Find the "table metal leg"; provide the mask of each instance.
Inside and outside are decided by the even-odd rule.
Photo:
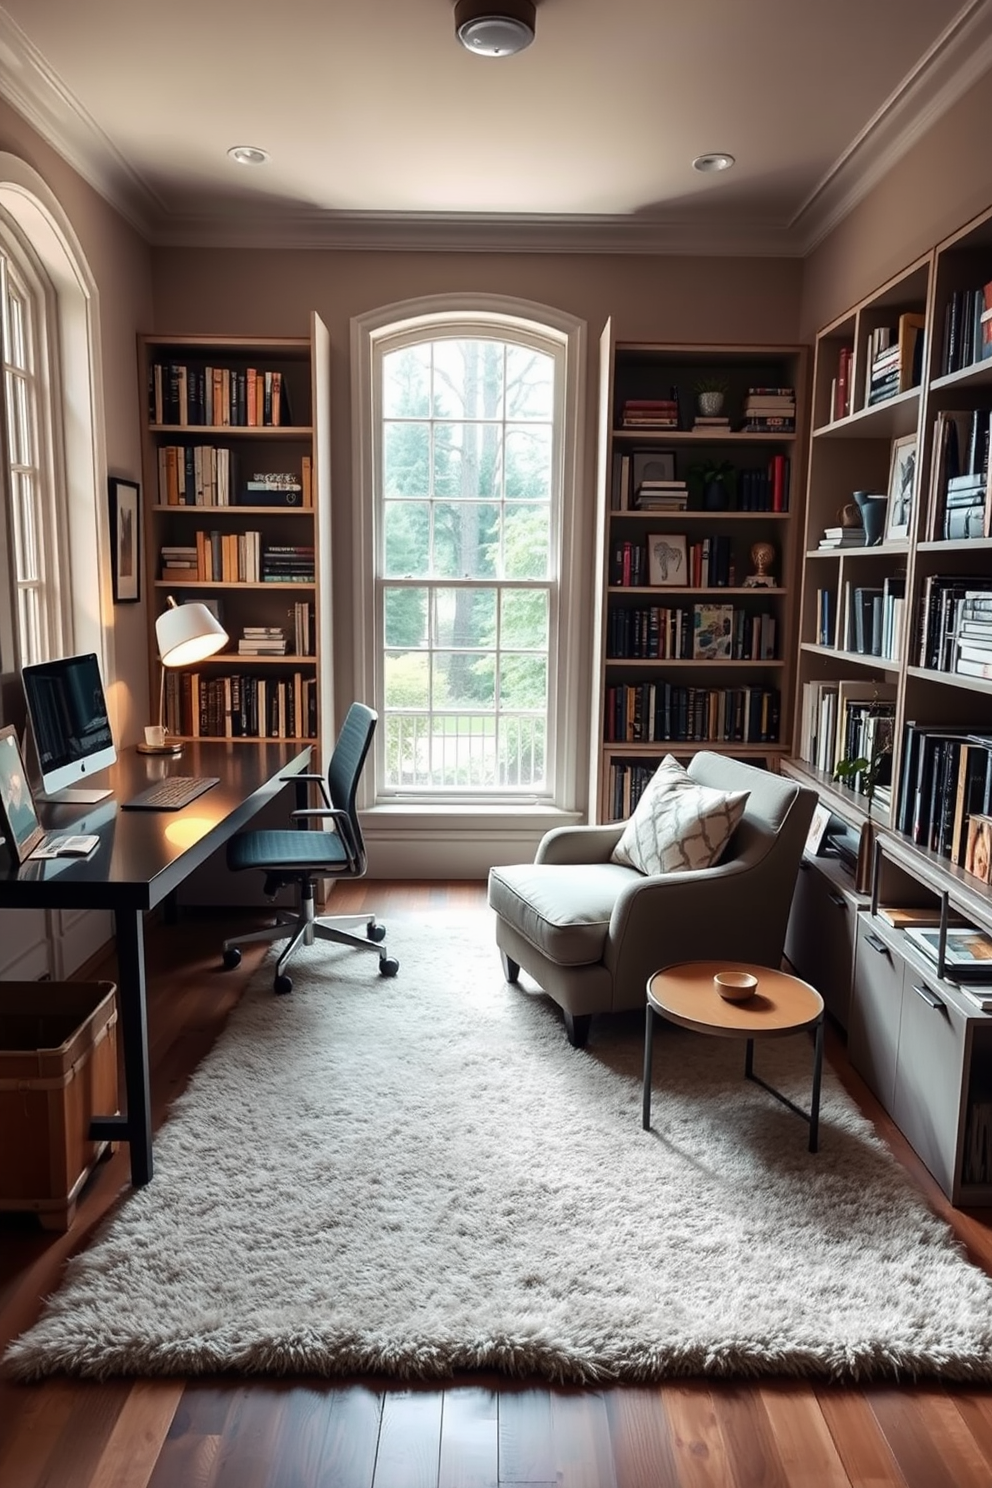
[[[126,1095],[126,1114],[122,1117],[97,1117],[90,1123],[90,1135],[93,1140],[126,1140],[130,1146],[132,1185],[141,1186],[150,1181],[153,1171],[146,992],[144,960],[143,917],[141,910],[119,910],[114,912],[118,970],[118,994]]]
[[[818,1129],[824,1041],[824,1021],[822,1017],[815,1030],[814,1065],[811,1099],[809,1150],[812,1154],[818,1151]]]
[[[642,1125],[645,1130],[650,1129],[653,1053],[654,1013],[653,1008],[649,1002],[646,1007],[642,1107]]]

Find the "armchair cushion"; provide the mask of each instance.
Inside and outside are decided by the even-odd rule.
[[[749,791],[725,791],[698,784],[671,754],[661,763],[640,798],[612,854],[612,861],[651,875],[708,868],[718,862],[743,815]]]
[[[579,864],[538,862],[531,864],[492,867],[489,879],[489,902],[501,919],[510,924],[544,957],[561,966],[588,966],[601,961],[614,907],[625,886],[640,879],[632,870],[610,862]]]

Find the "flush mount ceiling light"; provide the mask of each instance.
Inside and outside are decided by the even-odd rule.
[[[479,55],[494,57],[512,55],[525,49],[534,40],[536,8],[532,0],[456,0],[455,9],[456,32],[458,39],[467,50]]]
[[[228,156],[239,164],[257,166],[264,164],[269,158],[268,152],[258,147],[244,146],[230,147],[227,152]]]
[[[725,171],[735,165],[735,157],[727,153],[719,152],[710,152],[697,157],[691,162],[694,170],[704,173]]]

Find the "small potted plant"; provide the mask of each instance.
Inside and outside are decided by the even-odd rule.
[[[876,789],[886,760],[892,753],[891,719],[877,719],[878,726],[870,732],[871,755],[847,756],[837,761],[834,768],[834,778],[859,791],[865,797],[867,817],[861,829],[855,877],[855,887],[859,893],[870,892],[873,864],[875,833],[872,810]]]
[[[714,417],[721,414],[728,387],[726,380],[716,375],[708,375],[698,379],[694,384],[694,391],[696,395],[698,412],[702,417]]]
[[[718,461],[710,459],[695,464],[687,471],[694,499],[692,504],[698,509],[716,511],[734,510],[736,502],[736,467],[728,461]]]

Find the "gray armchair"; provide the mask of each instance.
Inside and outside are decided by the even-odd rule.
[[[687,768],[698,784],[728,791],[750,791],[744,814],[720,862],[712,868],[648,876],[609,860],[625,824],[559,828],[544,835],[533,863],[492,868],[489,877],[489,903],[496,913],[496,938],[508,982],[514,983],[522,967],[562,1008],[569,1041],[578,1048],[586,1043],[593,1014],[643,1007],[648,977],[659,968],[685,960],[714,959],[779,966],[799,864],[817,798],[816,793],[774,773],[707,751],[699,751]]]

